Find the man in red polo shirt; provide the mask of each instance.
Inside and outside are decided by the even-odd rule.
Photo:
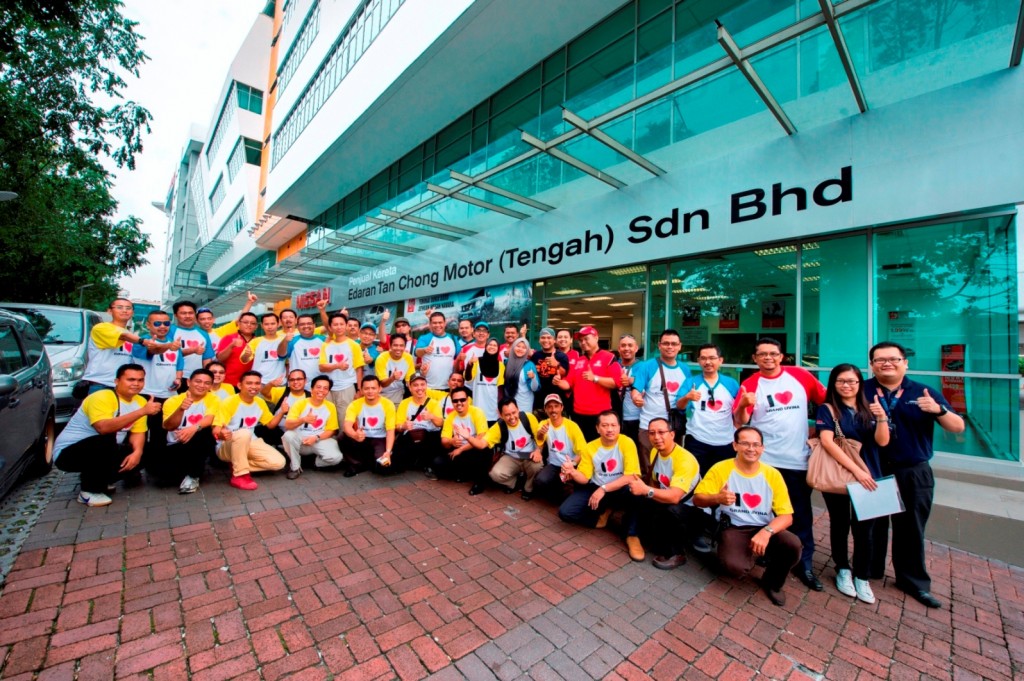
[[[580,427],[585,439],[593,439],[597,432],[598,416],[603,412],[611,409],[611,391],[621,389],[622,370],[613,354],[599,348],[597,330],[591,326],[585,326],[575,335],[581,347],[581,354],[574,360],[570,360],[570,370],[565,379],[553,379],[552,384],[564,390],[573,390],[573,419]]]

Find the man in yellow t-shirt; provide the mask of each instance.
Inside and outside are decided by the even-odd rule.
[[[412,396],[403,400],[398,406],[396,414],[396,437],[394,459],[396,467],[423,470],[429,479],[437,479],[436,475],[430,467],[434,459],[441,451],[440,431],[444,421],[440,403],[428,395],[426,377],[414,372],[408,380]],[[399,343],[404,342],[403,337]]]
[[[331,385],[330,379],[322,374],[312,380],[310,397],[297,399],[289,409],[285,425],[286,431],[283,437],[283,445],[290,461],[289,470],[286,477],[292,481],[302,474],[301,455],[316,454],[315,468],[324,468],[336,465],[342,461],[342,455],[335,437],[339,429],[337,412],[333,403],[327,400]]]
[[[322,345],[319,355],[319,371],[325,374],[331,379],[332,385],[329,399],[334,403],[339,415],[343,416],[355,397],[363,377],[363,354],[358,342],[349,339],[346,335],[347,316],[341,313],[335,313],[330,316],[329,324],[330,336]]]
[[[351,477],[363,471],[373,469],[376,473],[385,474],[393,472],[391,461],[395,436],[395,406],[391,401],[381,398],[380,380],[373,375],[362,378],[361,391],[363,396],[353,401],[346,410],[344,420],[344,432],[347,438],[345,444],[345,457],[348,465],[343,477]]]
[[[718,544],[718,556],[723,568],[732,576],[741,577],[748,573],[758,558],[765,558],[767,565],[761,580],[763,589],[771,602],[780,607],[786,603],[782,591],[788,572],[800,561],[802,546],[800,539],[788,530],[793,521],[793,508],[784,479],[778,470],[760,461],[764,448],[762,432],[757,428],[746,424],[735,431],[733,445],[736,455],[735,459],[720,462],[712,466],[696,488],[693,500],[696,506],[703,508],[717,507],[718,515],[729,518],[730,526],[722,531]]]
[[[469,440],[474,447],[488,451],[495,447],[500,447],[501,454],[488,473],[491,480],[503,487],[506,494],[514,493],[519,473],[523,474],[525,479],[522,495],[524,501],[530,500],[533,494],[534,478],[543,467],[541,451],[535,439],[539,426],[532,413],[520,411],[514,398],[506,397],[498,402],[499,422],[490,427],[483,436],[469,436]]]
[[[90,332],[87,347],[87,363],[82,382],[90,385],[89,392],[94,392],[105,387],[112,389],[115,385],[115,374],[120,366],[136,363],[132,356],[132,349],[136,343],[144,344],[149,351],[161,353],[170,350],[177,350],[181,346],[175,342],[162,344],[150,339],[143,339],[126,328],[133,316],[133,304],[125,298],[116,298],[108,308],[112,321],[96,324]]]
[[[600,438],[590,442],[582,453],[578,467],[568,460],[562,464],[562,473],[577,485],[576,489],[559,507],[559,516],[564,521],[597,528],[604,528],[613,509],[624,510],[623,524],[626,529],[626,543],[630,558],[636,561],[644,561],[645,554],[638,536],[638,526],[635,501],[628,488],[630,482],[638,478],[640,471],[635,442],[620,433],[620,421],[615,411],[607,410],[597,415],[597,430]]]
[[[255,425],[260,424],[275,429],[284,415],[284,410],[272,415],[265,402],[259,395],[262,383],[262,376],[257,371],[247,371],[241,375],[239,393],[223,403],[214,421],[214,435],[221,443],[217,451],[218,458],[231,463],[232,473],[229,483],[236,488],[249,491],[257,489],[259,485],[251,478],[251,472],[280,470],[287,464],[283,455],[254,434]]]
[[[654,566],[659,569],[673,569],[686,563],[685,545],[702,535],[704,513],[692,505],[693,491],[700,479],[699,464],[694,456],[675,442],[674,433],[668,421],[662,417],[650,418],[647,429],[651,444],[650,463],[651,481],[636,479],[629,483],[629,490],[637,500],[641,533],[645,542],[655,547]]]
[[[436,456],[431,468],[437,476],[452,479],[459,483],[468,480],[474,482],[468,493],[475,496],[483,492],[492,460],[491,452],[474,448],[469,438],[482,435],[488,430],[487,420],[482,410],[469,405],[469,390],[463,386],[451,389],[449,395],[453,410],[445,418],[441,433],[441,442],[445,451]]]
[[[412,357],[407,351],[404,337],[396,336],[390,344],[389,350],[378,355],[374,363],[374,373],[380,379],[383,396],[398,406],[403,402],[405,386],[415,372],[415,363]]]
[[[564,478],[561,473],[561,466],[566,461],[578,462],[582,453],[587,447],[587,443],[578,424],[564,417],[564,404],[558,393],[549,393],[544,400],[543,409],[548,418],[540,422],[538,429],[535,434],[538,446],[546,446],[547,456],[546,464],[534,479],[534,492],[560,503],[566,498],[566,484],[569,478]]]
[[[139,395],[145,383],[145,370],[138,364],[125,364],[116,369],[114,388],[100,390],[88,396],[54,442],[53,462],[61,471],[81,473],[81,491],[77,501],[88,506],[105,506],[113,502],[108,495],[108,487],[116,480],[118,475],[134,470],[141,461],[147,428],[147,417],[159,412],[161,406],[151,398],[147,401]]]
[[[166,433],[167,446],[160,454],[160,459],[148,464],[147,472],[180,481],[179,494],[191,494],[198,490],[200,479],[205,469],[206,462],[214,453],[216,447],[212,429],[214,419],[220,408],[220,400],[212,393],[213,375],[207,368],[201,368],[193,371],[189,378],[187,391],[172,397],[164,402],[162,418],[163,429]]]

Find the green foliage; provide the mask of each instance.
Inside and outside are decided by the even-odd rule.
[[[117,203],[111,194],[111,177],[100,161],[107,157],[119,167],[134,168],[136,155],[142,151],[142,136],[150,131],[150,113],[135,102],[123,101],[124,77],[135,76],[147,57],[141,49],[135,23],[122,16],[120,0],[8,0],[0,10],[0,190],[17,192],[19,198],[0,204],[0,287],[4,300],[77,304],[80,286],[91,284],[85,291],[86,304],[103,304],[117,292],[116,280],[146,263],[144,256],[151,244],[135,216],[115,222]]]

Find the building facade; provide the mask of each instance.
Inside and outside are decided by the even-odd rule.
[[[650,348],[661,328],[676,327],[690,349],[706,341],[722,345],[732,375],[750,370],[752,341],[764,335],[780,339],[792,361],[825,375],[840,361],[867,366],[867,349],[879,340],[895,340],[909,347],[911,375],[946,395],[969,420],[962,436],[936,434],[939,466],[1021,478],[1018,207],[1024,200],[1024,140],[1021,1],[845,0],[630,0],[559,1],[451,0],[444,2],[286,0],[277,4],[268,94],[259,215],[255,215],[255,245],[231,246],[207,272],[214,309],[225,314],[241,306],[245,290],[311,310],[320,296],[375,319],[385,307],[414,319],[430,306],[458,317],[569,327],[593,324],[607,340],[630,332]]]

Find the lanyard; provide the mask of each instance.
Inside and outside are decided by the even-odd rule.
[[[890,426],[892,423],[892,419],[891,412],[896,406],[904,391],[901,386],[895,393],[886,394],[880,386],[877,389],[877,393],[880,399],[879,401],[885,411],[886,415],[890,420]]]

